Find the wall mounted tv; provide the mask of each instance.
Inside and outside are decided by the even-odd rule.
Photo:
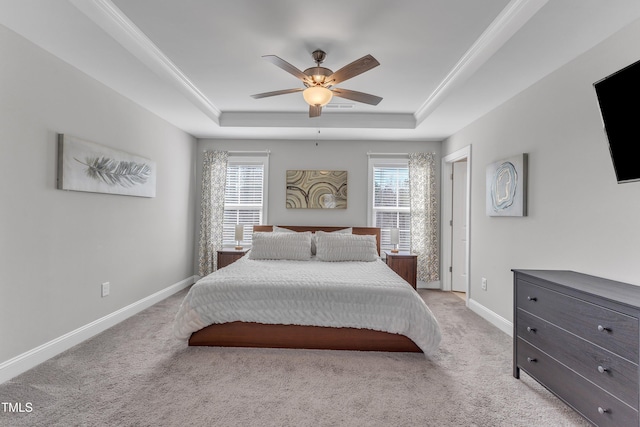
[[[618,183],[640,181],[640,160],[636,154],[640,146],[640,60],[602,79],[594,84],[595,89],[609,146],[610,152]]]

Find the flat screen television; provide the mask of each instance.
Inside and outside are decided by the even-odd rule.
[[[637,154],[640,147],[640,60],[596,82],[594,86],[598,101],[607,138],[615,172],[618,183],[640,181],[640,159]]]

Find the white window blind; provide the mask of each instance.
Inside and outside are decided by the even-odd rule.
[[[394,246],[390,243],[390,228],[398,228],[400,240],[399,249],[404,250],[410,250],[410,211],[409,174],[407,161],[396,161],[392,163],[386,163],[381,160],[372,163],[371,177],[372,195],[372,200],[370,225],[381,228],[381,249],[390,249]]]
[[[246,159],[230,159],[227,168],[225,195],[225,204],[223,226],[223,246],[232,246],[236,244],[235,237],[235,224],[243,224],[243,245],[250,245],[253,225],[262,224],[264,219],[265,205],[266,171],[266,160],[251,161]]]

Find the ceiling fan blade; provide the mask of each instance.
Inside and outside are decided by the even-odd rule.
[[[304,90],[304,88],[296,88],[294,89],[290,89],[274,91],[251,95],[252,98],[257,99],[274,96],[292,93],[299,92]]]
[[[371,55],[367,55],[347,65],[336,71],[333,75],[329,76],[327,80],[332,81],[334,85],[361,74],[381,64]]]
[[[361,92],[346,89],[338,88],[332,89],[333,95],[343,98],[371,105],[377,105],[383,98],[373,95]]]
[[[261,57],[266,60],[284,70],[301,80],[304,81],[309,77],[300,70],[286,61],[274,55],[265,55]]]
[[[322,107],[318,105],[319,106],[315,106],[311,105],[309,108],[309,118],[318,117],[321,115]]]

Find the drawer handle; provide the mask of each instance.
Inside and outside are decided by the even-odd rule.
[[[604,373],[609,371],[609,369],[604,367],[600,365],[597,368],[597,369],[600,373]]]
[[[537,359],[536,358],[528,357],[527,358],[527,362],[532,363],[533,363],[537,362]]]
[[[536,333],[537,330],[535,329],[537,328],[527,327],[527,331],[531,333]]]
[[[598,407],[598,411],[600,414],[604,414],[610,412],[610,410],[609,409],[605,409],[601,407]]]
[[[529,301],[533,301],[533,302],[537,301],[537,297],[535,297],[527,296],[527,300]]]
[[[598,325],[597,329],[599,329],[597,330],[601,332],[608,331],[606,332],[611,332],[611,328],[605,327],[601,325]]]

